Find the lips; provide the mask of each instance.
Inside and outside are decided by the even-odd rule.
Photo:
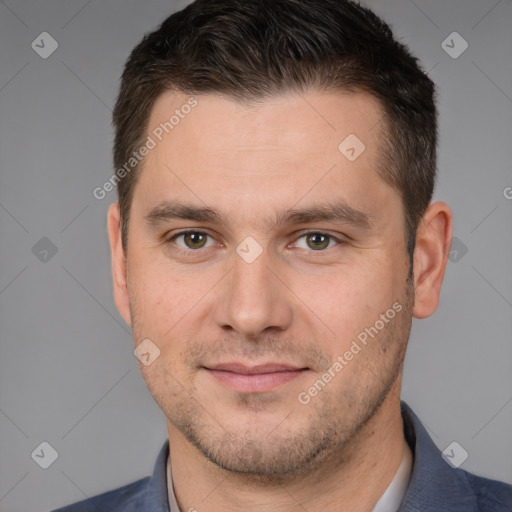
[[[251,365],[235,362],[228,362],[204,368],[215,380],[228,387],[238,392],[253,393],[262,393],[269,392],[303,375],[308,369],[280,363],[268,363],[257,365]]]

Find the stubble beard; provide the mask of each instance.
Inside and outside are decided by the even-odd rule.
[[[209,413],[207,403],[202,403],[195,397],[192,383],[189,390],[182,383],[178,385],[168,370],[155,368],[159,375],[143,373],[148,388],[170,423],[208,460],[233,476],[257,483],[277,483],[282,484],[299,479],[330,466],[334,467],[349,460],[353,454],[353,449],[364,428],[377,413],[402,373],[404,357],[412,321],[412,310],[414,302],[414,287],[409,278],[403,309],[378,336],[364,351],[373,350],[373,359],[366,359],[352,375],[358,376],[358,381],[347,384],[335,394],[329,385],[307,405],[300,404],[294,395],[294,404],[286,404],[290,410],[283,410],[283,419],[270,429],[258,425],[258,411],[264,412],[269,400],[267,395],[241,395],[232,414],[239,410],[252,411],[255,421],[233,429],[228,414],[219,420]],[[134,335],[138,334],[135,308],[131,308]],[[357,364],[358,354],[355,361],[348,364]],[[336,379],[344,378],[343,372]]]

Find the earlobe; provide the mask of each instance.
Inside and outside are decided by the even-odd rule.
[[[439,298],[449,256],[452,236],[452,228],[453,220],[451,210],[445,202],[436,202],[429,205],[418,227],[414,255],[415,300],[413,314],[417,318],[425,318],[433,314],[439,305]]]
[[[113,281],[113,290],[114,300],[119,312],[127,324],[131,326],[131,319],[127,286],[126,256],[125,256],[121,238],[121,227],[119,206],[118,203],[112,203],[109,208],[107,218],[107,223],[111,254],[111,265]]]

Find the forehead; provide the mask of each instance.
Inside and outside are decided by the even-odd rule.
[[[347,135],[357,134],[367,146],[375,142],[378,131],[375,129],[382,117],[380,101],[367,93],[331,92],[294,93],[277,95],[262,99],[241,101],[219,95],[200,95],[192,96],[168,90],[159,96],[153,106],[148,125],[148,133],[161,142],[172,144],[172,139],[185,139],[192,135],[199,147],[207,149],[213,145],[217,148],[221,142],[243,144],[249,149],[265,143],[281,143],[295,148],[302,140],[321,137],[325,143],[320,149],[337,150],[339,144]],[[188,130],[190,124],[194,125],[192,130]]]
[[[147,134],[154,142],[154,147],[147,156],[137,189],[145,202],[151,201],[154,205],[172,198],[204,205],[224,206],[227,213],[236,211],[238,215],[269,212],[274,204],[290,208],[299,203],[310,205],[341,200],[371,214],[371,209],[388,198],[391,191],[376,172],[381,112],[378,100],[365,93],[318,93],[281,95],[254,102],[242,102],[216,95],[191,96],[174,92],[166,92],[157,99],[151,113]]]

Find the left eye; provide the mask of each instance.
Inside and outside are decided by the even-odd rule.
[[[333,236],[325,233],[319,232],[310,232],[300,236],[295,243],[299,247],[305,249],[312,249],[315,251],[320,251],[331,247],[337,243],[342,243],[340,240]],[[297,244],[301,239],[305,239],[305,245],[301,246]]]
[[[184,249],[201,249],[207,247],[213,244],[207,245],[208,234],[203,232],[197,231],[189,231],[176,234],[170,240],[175,241],[178,246]],[[184,245],[176,242],[178,239],[182,239]]]

